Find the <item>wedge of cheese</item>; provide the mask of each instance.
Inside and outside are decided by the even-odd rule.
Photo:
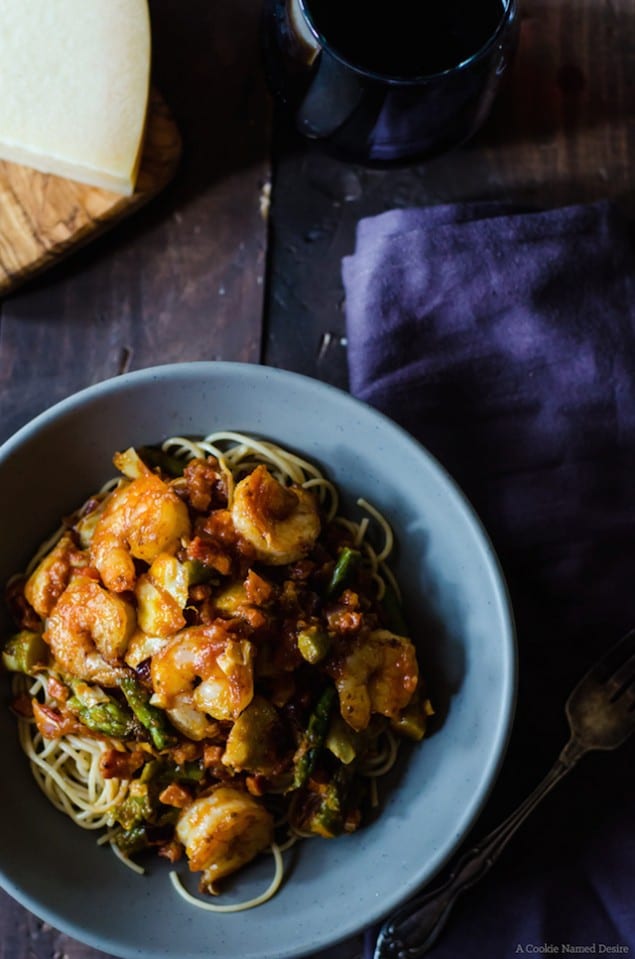
[[[0,0],[0,159],[20,163],[35,169],[128,195],[134,192],[142,149],[149,92],[151,44],[147,0]]]

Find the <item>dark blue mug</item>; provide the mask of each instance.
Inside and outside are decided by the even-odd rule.
[[[309,138],[321,140],[346,157],[363,162],[382,164],[427,157],[445,151],[471,138],[486,118],[516,49],[519,30],[517,0],[303,0],[264,0],[262,31],[266,72],[270,87],[289,112],[298,131]]]

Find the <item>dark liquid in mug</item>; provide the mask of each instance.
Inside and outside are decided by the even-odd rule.
[[[402,79],[412,79],[441,72],[453,68],[478,52],[495,32],[504,13],[502,0],[377,0],[305,0],[304,6],[318,32],[329,47],[345,60],[365,71]]]

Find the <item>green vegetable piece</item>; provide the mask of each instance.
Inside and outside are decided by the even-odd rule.
[[[223,762],[237,772],[242,771],[267,776],[275,770],[280,758],[277,747],[280,736],[280,720],[275,707],[264,697],[255,695],[251,702],[235,721],[227,739]]]
[[[144,768],[141,778],[131,783],[126,797],[115,810],[114,819],[122,828],[118,830],[112,840],[121,851],[128,854],[141,851],[152,844],[152,833],[167,826],[174,826],[181,810],[165,806],[159,801],[159,795],[162,788],[161,778],[154,775],[159,771],[167,772],[175,767],[160,760],[151,760]],[[168,781],[173,783],[174,777],[170,776]],[[146,773],[148,781],[143,781]],[[147,770],[148,765],[153,769]]]
[[[84,704],[79,697],[75,696],[68,700],[67,705],[70,710],[77,715],[81,722],[90,729],[117,738],[122,738],[130,734],[134,728],[134,717],[121,705],[112,699],[89,705]]]
[[[321,786],[318,792],[312,791],[310,804],[311,812],[308,818],[301,824],[302,828],[326,838],[333,838],[343,832],[348,798],[352,781],[352,775],[351,770],[340,766],[326,786]]]
[[[357,737],[355,733],[341,717],[337,712],[331,720],[325,742],[325,747],[341,762],[346,765],[350,764],[356,757],[357,753],[356,742]]]
[[[144,823],[139,823],[128,829],[118,830],[112,841],[124,854],[129,855],[140,852],[149,847],[150,843],[147,828]]]
[[[155,748],[161,750],[176,743],[176,737],[171,733],[164,713],[156,707],[150,704],[150,694],[132,677],[125,677],[120,682],[120,687],[132,711],[140,723],[148,732]]]
[[[148,446],[138,447],[136,451],[141,460],[150,468],[154,469],[158,468],[163,474],[174,478],[182,476],[186,465],[186,461],[179,458],[166,452],[159,447]]]
[[[197,760],[178,765],[163,757],[153,759],[145,763],[138,782],[150,784],[160,790],[165,786],[175,782],[197,783],[203,780],[205,772],[201,764]]]
[[[427,718],[435,713],[429,699],[421,700],[419,695],[415,693],[415,697],[401,713],[398,718],[391,720],[391,728],[400,735],[417,742],[424,738],[427,728]]]
[[[19,632],[8,639],[2,653],[2,661],[5,668],[10,671],[31,675],[37,666],[43,665],[47,662],[48,654],[48,647],[39,633],[26,629]]]
[[[204,770],[200,763],[196,761],[191,761],[180,765],[175,765],[172,770],[171,774],[166,777],[170,783],[173,781],[196,783],[201,782],[205,774]]]
[[[381,601],[381,605],[386,627],[397,635],[404,637],[408,637],[410,632],[404,616],[402,605],[396,592],[389,582],[386,582],[384,595]]]
[[[297,643],[299,651],[304,659],[311,664],[316,664],[325,657],[329,650],[331,643],[331,639],[327,632],[319,626],[313,625],[305,628],[300,631],[297,636]]]
[[[344,589],[350,585],[354,578],[361,560],[361,555],[360,551],[349,547],[344,547],[341,551],[338,557],[329,583],[326,590],[326,596],[330,599],[336,598]]]
[[[336,698],[336,689],[332,686],[328,686],[322,694],[309,720],[306,732],[295,756],[295,771],[293,789],[299,788],[306,783],[314,768],[319,753],[324,744],[328,729],[330,714]]]
[[[418,711],[407,709],[395,720],[391,720],[391,727],[393,731],[406,738],[416,741],[420,741],[424,737],[426,729],[426,723],[425,718],[420,710]]]
[[[164,767],[164,762],[160,759],[151,759],[144,764],[141,773],[139,777],[139,781],[144,784],[149,783],[157,779]]]
[[[116,821],[127,831],[132,830],[140,824],[149,821],[153,816],[154,808],[150,795],[150,789],[148,784],[138,780],[131,783],[126,797],[116,810],[115,815]]]
[[[183,564],[185,568],[188,586],[194,586],[210,582],[215,577],[216,573],[214,569],[195,559],[188,559]]]

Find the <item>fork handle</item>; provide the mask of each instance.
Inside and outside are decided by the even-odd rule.
[[[391,915],[381,928],[374,953],[374,959],[418,959],[433,945],[446,922],[455,901],[461,893],[486,875],[518,828],[533,810],[587,750],[572,738],[564,748],[555,764],[540,783],[507,819],[461,857],[446,882],[435,890],[411,900]]]

